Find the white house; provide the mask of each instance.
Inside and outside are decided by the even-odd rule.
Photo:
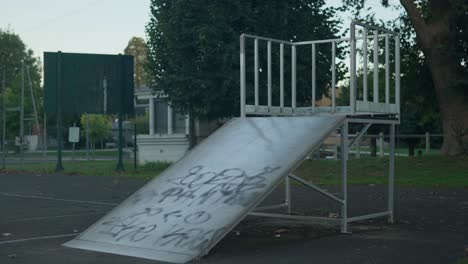
[[[185,155],[188,150],[189,144],[189,116],[177,113],[169,106],[164,96],[155,95],[149,87],[143,86],[135,89],[135,111],[141,113],[148,112],[149,123],[148,134],[141,134],[137,135],[138,163],[143,164],[150,162],[166,161],[173,162],[178,160]],[[221,125],[216,122],[202,122],[195,120],[195,133],[198,142],[205,138]]]

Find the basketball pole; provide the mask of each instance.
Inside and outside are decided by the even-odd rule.
[[[120,106],[118,114],[118,160],[116,168],[116,171],[124,171],[123,156],[123,130],[122,126],[123,120],[123,105],[124,98],[123,100],[124,80],[124,71],[123,58],[121,54],[118,54],[119,58],[120,68],[122,74],[120,76]]]
[[[60,172],[64,170],[62,163],[62,94],[61,96],[62,88],[62,70],[61,53],[60,50],[57,54],[57,160],[55,172]]]

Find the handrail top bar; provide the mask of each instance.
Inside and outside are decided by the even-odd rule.
[[[330,43],[334,42],[336,43],[341,42],[350,41],[350,38],[337,38],[335,39],[316,40],[308,41],[292,42],[293,45],[300,45],[315,44]],[[379,34],[378,36],[379,38],[383,37],[382,38],[386,36],[386,34]],[[354,39],[359,40],[365,39],[362,37],[357,37]],[[375,36],[373,35],[368,35],[368,38]]]
[[[294,44],[294,42],[282,40],[270,38],[254,35],[243,33],[240,35],[249,38],[259,39],[262,40],[275,42],[287,44],[292,45]]]
[[[350,38],[342,38],[330,39],[320,40],[304,41],[294,42],[288,41],[269,38],[255,35],[247,34],[244,33],[240,35],[249,38],[258,39],[262,40],[269,41],[286,44],[291,45],[298,45],[319,44],[328,43],[337,42],[335,43],[341,42],[350,41]],[[379,34],[378,36],[379,38],[384,37],[387,35],[385,34]],[[356,40],[361,40],[364,38],[362,37],[356,37]],[[368,38],[375,36],[373,35],[368,35]]]
[[[392,31],[385,28],[368,24],[358,21],[354,21],[351,23],[355,23],[353,24],[361,26],[363,27],[372,29],[380,31],[397,36],[401,35],[400,34],[399,32]]]

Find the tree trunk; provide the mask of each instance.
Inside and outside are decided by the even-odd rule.
[[[458,77],[454,76],[457,71],[456,61],[448,61],[439,49],[433,48],[429,53],[430,58],[428,61],[430,68],[441,114],[442,120],[444,139],[441,151],[445,155],[456,155],[466,152],[466,149],[464,145],[467,140],[468,134],[468,103],[464,97],[463,93],[451,86],[453,80]]]
[[[445,155],[456,155],[468,151],[465,143],[468,139],[468,103],[466,97],[461,90],[467,90],[453,87],[453,81],[460,79],[459,72],[460,62],[452,58],[450,51],[454,51],[456,39],[452,20],[456,6],[451,1],[433,0],[428,2],[428,11],[431,16],[430,22],[426,23],[419,9],[413,0],[399,0],[407,12],[416,32],[418,44],[422,49],[431,72],[434,86],[441,114],[444,134],[444,139],[441,152]]]

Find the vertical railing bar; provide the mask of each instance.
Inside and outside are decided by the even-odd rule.
[[[376,30],[374,34],[373,42],[374,47],[373,60],[374,67],[373,78],[373,101],[376,103],[380,102],[379,101],[379,85],[378,66],[378,57],[379,53],[378,46],[378,31]]]
[[[366,102],[368,101],[368,84],[367,80],[368,72],[368,43],[367,32],[367,28],[363,27],[363,101]]]
[[[240,114],[241,118],[246,116],[245,111],[246,96],[245,95],[246,84],[245,73],[246,69],[245,68],[245,35],[241,33],[240,40]]]
[[[272,71],[271,52],[271,41],[268,41],[267,48],[267,58],[268,64],[267,75],[268,81],[267,79],[268,91],[268,104],[269,110],[272,106]]]
[[[335,113],[336,101],[336,59],[336,45],[335,41],[332,41],[332,80],[331,84],[332,102],[332,113]]]
[[[312,91],[311,100],[312,112],[315,112],[316,93],[316,47],[314,42],[312,45],[312,71],[311,75],[312,79]]]
[[[297,46],[293,45],[291,47],[291,106],[294,113],[296,106],[296,47]]]
[[[280,43],[280,105],[281,111],[283,111],[284,105],[284,44],[282,43]]]
[[[395,102],[397,109],[398,114],[400,114],[400,36],[396,34],[395,39]]]
[[[350,62],[350,110],[352,114],[354,114],[356,109],[355,110],[356,94],[356,49],[355,28],[355,23],[353,20],[351,24],[350,37],[351,55]]]
[[[259,68],[258,49],[258,40],[256,37],[254,40],[254,84],[255,102],[255,106],[256,110],[259,105]]]
[[[341,183],[342,195],[343,203],[341,207],[341,233],[348,233],[348,221],[347,223],[348,218],[347,214],[348,208],[347,209],[348,201],[348,196],[347,183],[348,175],[347,169],[349,136],[348,133],[348,122],[349,121],[345,120],[342,126],[341,131]]]
[[[389,57],[389,33],[385,34],[385,103],[388,104],[390,103],[390,76]]]

